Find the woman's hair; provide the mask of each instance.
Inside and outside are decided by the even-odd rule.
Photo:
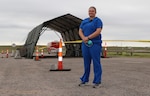
[[[96,7],[92,6],[88,9],[93,8],[95,11],[96,13]]]

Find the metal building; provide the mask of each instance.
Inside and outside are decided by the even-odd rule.
[[[30,32],[29,33],[24,45],[21,51],[21,56],[23,56],[27,58],[31,58],[33,57],[33,53],[38,40],[40,36],[43,32],[49,28],[58,32],[60,32],[60,34],[61,34],[64,41],[70,41],[81,40],[81,39],[78,34],[78,32],[79,26],[82,20],[83,19],[81,19],[70,14],[65,14],[65,15],[58,17],[48,21],[44,22],[36,27]],[[72,43],[70,44],[65,44],[66,50],[66,56],[81,56],[81,44],[79,43]]]

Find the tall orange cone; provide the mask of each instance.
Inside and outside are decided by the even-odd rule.
[[[58,70],[62,70],[63,69],[63,65],[62,60],[63,59],[62,54],[62,42],[60,38],[59,46],[58,57]]]
[[[36,51],[35,55],[36,53],[35,61],[39,61],[39,54],[38,47],[36,47]]]
[[[63,59],[62,46],[62,41],[61,38],[59,44],[58,57],[58,69],[50,69],[50,71],[71,71],[71,69],[64,69],[63,66]]]

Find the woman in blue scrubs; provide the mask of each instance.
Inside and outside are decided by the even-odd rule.
[[[82,52],[84,63],[84,73],[82,77],[80,78],[81,82],[79,85],[80,86],[82,86],[89,82],[90,69],[91,61],[93,61],[94,72],[93,87],[94,88],[98,87],[101,83],[102,77],[102,68],[100,60],[101,56],[102,47],[101,43],[102,43],[101,37],[101,33],[103,25],[103,24],[100,18],[96,17],[96,8],[92,6],[91,6],[88,11],[89,15],[89,17],[83,20],[80,25],[79,31],[79,35],[81,38],[83,42],[82,43]]]

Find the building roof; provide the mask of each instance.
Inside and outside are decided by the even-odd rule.
[[[64,15],[63,15],[59,17],[53,19],[45,22],[43,24],[44,27],[48,27],[49,28],[55,30],[59,32],[65,32],[70,30],[71,29],[78,28],[82,20],[83,19],[81,19],[70,14],[66,14]]]

